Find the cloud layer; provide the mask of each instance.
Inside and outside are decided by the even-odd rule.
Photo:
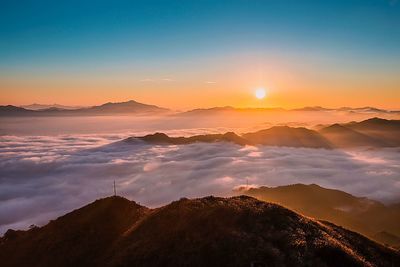
[[[160,146],[150,145],[140,142],[135,143],[117,142],[123,136],[116,135],[82,135],[50,137],[32,136],[23,137],[11,136],[2,136],[0,141],[0,234],[4,233],[8,228],[21,229],[33,224],[43,224],[47,221],[94,200],[112,194],[112,182],[116,181],[118,194],[146,205],[155,207],[183,197],[193,197],[209,195],[230,195],[235,187],[245,184],[274,186],[296,183],[313,183],[386,202],[400,201],[400,149],[346,151],[315,149],[265,147],[243,147],[228,143],[207,144],[203,143],[179,146]]]

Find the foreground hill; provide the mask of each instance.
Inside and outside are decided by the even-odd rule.
[[[396,205],[386,206],[379,202],[364,198],[356,197],[342,191],[324,188],[314,184],[310,185],[298,184],[271,188],[267,187],[253,188],[239,192],[262,200],[279,204],[294,210],[302,214],[319,219],[326,220],[371,237],[378,241],[397,247],[400,243],[397,241],[396,236],[400,236],[400,208]],[[387,237],[392,234],[392,238]],[[383,235],[380,231],[384,231]]]
[[[13,266],[399,266],[400,262],[399,252],[378,244],[358,234],[327,222],[317,221],[302,216],[278,205],[259,201],[250,197],[241,196],[230,198],[209,197],[191,200],[181,199],[163,207],[151,210],[119,197],[112,197],[100,200],[63,216],[43,227],[24,231],[8,231],[0,241],[0,261],[4,267]]]

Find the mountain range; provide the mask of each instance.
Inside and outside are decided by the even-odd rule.
[[[180,113],[177,115],[186,116],[209,116],[224,115],[236,113],[238,114],[243,113],[250,113],[257,114],[255,113],[276,112],[309,112],[340,112],[364,114],[400,114],[400,110],[389,110],[370,107],[353,108],[349,107],[331,108],[326,108],[318,106],[310,107],[306,107],[294,109],[286,109],[277,107],[275,108],[237,108],[229,106],[222,107],[217,107],[207,108],[195,109]]]
[[[179,145],[200,142],[230,142],[241,145],[260,145],[315,148],[323,148],[327,149],[338,148],[367,147],[396,147],[400,146],[400,120],[389,120],[377,118],[372,118],[364,121],[341,124],[334,124],[317,130],[313,130],[302,127],[276,126],[255,132],[238,135],[232,132],[220,134],[197,135],[189,137],[170,137],[164,133],[157,133],[139,137],[131,137],[125,140],[128,143],[139,140],[154,144],[170,144]]]
[[[33,227],[27,231],[19,231],[9,230],[0,240],[0,261],[2,266],[59,266],[179,266],[322,266],[400,266],[400,252],[377,243],[357,233],[348,230],[326,221],[320,221],[305,217],[279,205],[260,201],[248,196],[240,196],[228,198],[208,197],[196,199],[182,199],[156,209],[150,209],[121,197],[114,196],[98,200],[52,221],[43,227]]]
[[[126,102],[112,103],[106,103],[99,106],[88,107],[73,109],[69,109],[61,108],[53,106],[49,108],[40,109],[36,110],[28,109],[22,107],[18,107],[10,105],[6,106],[0,106],[0,116],[70,116],[89,116],[112,115],[135,114],[144,115],[163,114],[169,112],[169,110],[158,106],[145,104],[131,100]]]
[[[237,108],[229,106],[199,109],[195,109],[183,112],[172,112],[171,110],[153,105],[145,104],[132,100],[124,102],[114,103],[109,102],[98,106],[88,107],[69,106],[56,104],[48,105],[33,103],[35,104],[20,106],[21,107],[10,105],[0,106],[0,116],[74,116],[78,115],[82,116],[89,115],[105,115],[128,114],[142,114],[165,113],[173,114],[177,116],[205,116],[230,115],[256,114],[260,115],[266,112],[333,112],[342,112],[362,114],[390,115],[396,115],[400,114],[400,110],[388,110],[371,107],[354,108],[344,107],[334,109],[321,107],[317,106],[313,107],[307,107],[296,109],[270,108]]]
[[[380,202],[361,197],[357,197],[342,191],[324,188],[314,184],[309,185],[299,184],[285,186],[250,188],[238,188],[238,194],[243,194],[254,197],[260,200],[279,204],[302,214],[308,216],[322,220],[326,220],[342,226],[346,228],[360,233],[378,241],[395,247],[400,248],[400,204],[385,205]]]

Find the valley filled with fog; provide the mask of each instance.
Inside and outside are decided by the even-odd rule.
[[[299,183],[309,184],[313,183],[386,203],[400,202],[400,148],[374,148],[335,149],[240,145],[228,142],[196,143],[183,145],[151,144],[142,141],[126,142],[124,138],[162,131],[172,136],[188,136],[196,134],[235,132],[239,134],[252,130],[267,128],[275,124],[250,121],[236,121],[238,127],[234,127],[234,119],[226,119],[224,124],[220,119],[218,128],[212,120],[206,125],[202,119],[167,117],[104,117],[37,118],[2,118],[0,142],[0,234],[9,229],[26,229],[30,224],[42,225],[52,219],[98,198],[113,195],[113,183],[115,179],[118,194],[151,207],[156,207],[183,197],[193,198],[209,195],[227,196],[235,194],[234,190],[241,186],[275,186]],[[331,123],[325,119],[316,123]]]

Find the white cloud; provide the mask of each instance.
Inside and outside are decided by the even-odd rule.
[[[4,136],[0,138],[0,233],[4,233],[8,228],[24,228],[32,224],[42,224],[56,217],[99,198],[112,195],[113,191],[112,184],[115,179],[119,194],[148,206],[158,206],[183,197],[198,197],[212,194],[224,196],[231,194],[233,189],[242,186],[254,186],[258,185],[275,186],[296,183],[316,183],[322,186],[339,189],[353,194],[383,201],[398,201],[400,194],[400,149],[364,150],[349,152],[319,149],[238,146],[230,143],[201,143],[179,146],[166,146],[148,145],[142,142],[130,143],[123,142],[111,143],[123,135],[77,135],[52,137],[44,136]]]

